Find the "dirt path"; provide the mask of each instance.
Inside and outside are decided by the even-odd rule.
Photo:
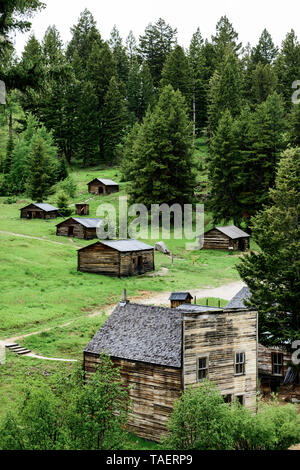
[[[24,238],[28,239],[32,239],[46,242],[58,245],[65,246],[66,246],[66,244],[59,242],[54,241],[39,237],[30,236],[22,234],[17,234],[17,233],[2,231],[0,229],[0,234],[4,234],[12,236]]]
[[[212,297],[224,299],[229,301],[234,297],[245,284],[241,281],[240,281],[213,288],[210,287],[190,290],[191,294],[196,298]],[[49,332],[55,328],[61,328],[69,326],[80,318],[90,318],[102,315],[104,313],[109,316],[116,307],[116,304],[112,304],[104,306],[100,309],[98,309],[87,315],[75,318],[67,323],[41,330],[19,336],[4,339],[1,344],[6,345],[20,341],[23,339],[45,332]],[[144,291],[137,296],[129,298],[132,303],[138,303],[146,305],[152,305],[169,306],[169,301],[170,291],[157,294],[152,294],[148,291]],[[43,360],[71,362],[77,362],[75,360],[60,358],[50,358],[37,355],[32,352],[24,357],[31,357]]]

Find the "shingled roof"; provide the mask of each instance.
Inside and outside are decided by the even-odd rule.
[[[111,357],[178,368],[182,367],[182,313],[174,309],[133,304],[129,303],[124,306],[118,305],[108,320],[96,334],[87,346],[85,350],[86,353],[99,354],[102,352],[108,353]]]
[[[251,297],[251,293],[248,287],[246,286],[245,286],[236,294],[226,306],[225,309],[234,309],[247,308],[245,304],[244,305],[244,301],[249,299]]]
[[[251,236],[239,228],[233,225],[229,226],[221,227],[215,227],[215,229],[216,229],[228,236],[229,238],[234,239],[248,237],[250,237]]]
[[[214,311],[216,312],[221,311],[225,310],[217,307],[214,307],[198,305],[187,304],[183,304],[176,308],[176,310],[178,310],[183,311],[191,313],[200,313]]]

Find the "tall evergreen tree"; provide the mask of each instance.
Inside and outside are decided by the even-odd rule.
[[[193,34],[188,53],[188,57],[190,65],[192,82],[193,110],[194,136],[196,136],[199,132],[207,123],[207,103],[208,83],[211,76],[206,74],[208,69],[204,52],[204,43],[199,27],[196,32]]]
[[[231,51],[229,51],[225,58],[220,71],[216,70],[214,75],[210,83],[209,98],[209,106],[208,110],[209,120],[209,128],[210,134],[216,130],[221,114],[227,109],[230,111],[233,118],[237,116],[240,112],[242,103],[242,78],[240,64],[235,54]]]
[[[127,85],[129,69],[129,61],[126,53],[126,49],[123,45],[122,39],[116,26],[114,26],[110,37],[109,44],[111,48],[115,61],[117,70],[117,74],[118,80],[123,82],[126,86]]]
[[[259,39],[257,46],[253,48],[252,55],[253,63],[257,64],[260,62],[265,65],[268,64],[273,64],[275,60],[278,53],[278,48],[274,44],[271,36],[269,32],[265,29],[264,29]]]
[[[253,220],[253,235],[261,251],[244,257],[238,266],[238,270],[242,278],[248,285],[252,294],[250,304],[259,310],[259,331],[260,341],[264,344],[290,344],[300,336],[300,246],[299,242],[300,234],[299,216],[300,210],[300,148],[287,150],[280,161],[274,189],[270,191],[270,197],[271,205],[258,214]]]
[[[31,198],[37,202],[43,202],[44,198],[49,194],[49,190],[53,183],[51,180],[51,174],[53,170],[51,164],[49,156],[47,152],[47,146],[45,141],[41,135],[37,135],[33,140],[31,145],[31,149],[29,158],[29,162],[30,172],[28,177],[26,190],[28,194]]]
[[[160,84],[162,88],[170,84],[174,90],[179,90],[185,98],[188,109],[191,110],[192,100],[192,72],[189,63],[188,59],[182,47],[177,44],[174,49],[167,58],[162,71],[162,78]]]
[[[117,154],[117,147],[121,140],[125,125],[125,113],[124,98],[120,90],[120,86],[115,77],[112,77],[104,101],[103,109],[101,113],[102,121],[102,137],[100,151],[101,156],[104,161],[112,164],[116,162]]]
[[[216,131],[211,140],[209,155],[209,168],[210,184],[212,197],[210,203],[210,207],[213,213],[214,223],[225,222],[232,220],[238,225],[241,217],[241,209],[238,203],[238,195],[235,187],[236,183],[236,179],[238,159],[238,151],[235,134],[233,128],[233,119],[229,110],[226,110],[221,117]]]
[[[176,42],[177,30],[173,28],[160,18],[155,24],[149,24],[146,28],[144,35],[140,36],[139,43],[138,52],[142,60],[146,61],[149,67],[155,87],[157,87],[161,78],[161,73],[166,59]]]
[[[294,30],[291,30],[286,36],[286,37],[282,44],[281,50],[277,58],[275,63],[275,67],[276,73],[278,77],[278,90],[284,98],[285,100],[286,109],[290,109],[291,103],[292,87],[293,81],[299,80],[300,72],[300,45]]]
[[[252,101],[257,104],[261,103],[267,99],[267,97],[275,91],[277,87],[277,77],[271,65],[267,64],[263,65],[260,61],[253,72],[252,78],[252,82],[251,93]]]
[[[192,201],[195,184],[195,180],[192,169],[192,126],[188,118],[186,104],[179,90],[176,91],[169,85],[162,90],[157,104],[152,112],[148,111],[134,143],[131,163],[128,173],[132,182],[130,194],[134,202],[145,204],[148,208],[152,204],[171,204],[175,203],[184,204]],[[185,183],[181,184],[184,178]]]
[[[219,64],[224,60],[224,56],[230,48],[235,54],[239,54],[240,49],[242,44],[238,42],[238,33],[234,29],[228,18],[226,16],[222,16],[218,22],[216,26],[216,35],[212,37],[212,42],[215,48],[216,54],[216,63]]]

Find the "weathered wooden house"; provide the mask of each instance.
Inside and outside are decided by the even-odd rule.
[[[137,240],[131,239],[125,240],[102,240],[92,245],[83,248],[78,251],[78,270],[84,272],[103,274],[113,276],[130,276],[143,274],[147,272],[154,271],[154,248],[151,246]]]
[[[85,216],[89,215],[89,204],[81,203],[77,204],[75,204],[76,215]]]
[[[63,236],[79,238],[88,240],[97,238],[97,229],[100,225],[103,219],[97,218],[76,218],[72,217],[57,225],[57,231],[56,236]]]
[[[245,232],[236,226],[232,225],[233,226],[220,227],[216,227],[208,231],[204,235],[204,243],[203,248],[206,249],[221,249],[219,250],[245,251],[249,250],[250,246],[250,235]]]
[[[21,218],[30,219],[52,219],[57,218],[59,209],[49,204],[45,203],[33,203],[21,209]]]
[[[87,377],[94,372],[102,352],[108,353],[115,365],[121,368],[121,373],[124,383],[131,388],[129,392],[132,405],[129,420],[128,429],[143,438],[158,441],[167,433],[166,424],[173,409],[174,401],[179,398],[183,390],[189,386],[197,387],[206,378],[215,382],[227,402],[237,399],[248,408],[255,410],[257,383],[257,312],[250,310],[225,310],[198,308],[183,305],[176,309],[139,305],[122,301],[84,350],[84,368]]]
[[[192,295],[188,292],[173,292],[175,293],[171,293],[169,300],[170,300],[171,308],[176,308],[183,304],[191,304],[191,302],[193,299]]]
[[[279,385],[283,383],[285,377],[292,360],[292,353],[284,346],[270,346],[266,347],[262,344],[258,344],[258,374],[263,388],[265,391],[268,387],[270,391],[276,391]],[[234,309],[248,308],[244,303],[252,296],[248,287],[243,287],[236,295],[226,306],[225,308]]]
[[[107,179],[99,178],[97,178],[88,183],[88,189],[89,193],[93,194],[106,196],[107,195],[114,193],[119,192],[119,184],[111,180]]]

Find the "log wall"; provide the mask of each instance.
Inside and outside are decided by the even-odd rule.
[[[95,182],[97,181],[90,183],[88,186],[89,189],[89,193],[99,195],[108,195],[114,193],[119,192],[119,186],[107,186],[100,182]],[[103,188],[103,192],[101,193],[99,193],[99,188]]]
[[[46,212],[41,209],[33,207],[32,208],[22,209],[21,210],[21,218],[32,219],[41,219],[45,220],[57,218],[57,211]]]
[[[120,276],[128,276],[142,274],[153,271],[154,269],[154,250],[148,250],[144,251],[123,253],[120,254]],[[141,260],[141,264],[139,264],[139,257]]]
[[[230,247],[235,251],[242,250],[240,251],[245,251],[249,250],[250,246],[250,241],[249,237],[242,237],[234,240],[224,234],[216,229],[214,229],[204,234],[204,242],[203,249],[215,249],[226,250],[228,251]]]
[[[92,246],[92,247],[82,251],[78,251],[78,270],[84,272],[103,274],[114,276],[120,276],[120,259],[119,252],[110,248],[100,244],[97,244]]]
[[[272,376],[272,353],[283,353],[283,374],[282,379],[283,379],[288,369],[288,365],[291,361],[292,357],[291,359],[292,354],[284,349],[276,347],[266,347],[260,344],[259,343],[258,350],[258,373],[260,377],[268,376]]]
[[[86,240],[98,238],[97,237],[96,228],[88,228],[73,220],[70,220],[66,221],[57,227],[57,231],[56,235],[58,236],[75,237],[73,238],[88,239]],[[69,235],[69,228],[73,226],[73,235]]]
[[[183,361],[184,387],[198,385],[197,364],[197,359],[201,357],[207,357],[208,365],[208,379],[216,383],[223,395],[231,395],[232,397],[243,396],[244,406],[255,410],[255,403],[257,387],[257,313],[250,311],[229,311],[216,314],[211,313],[199,315],[189,314],[184,316],[184,342]],[[245,352],[245,375],[235,376],[235,354],[239,352]]]
[[[167,434],[166,424],[173,409],[174,401],[179,398],[182,390],[182,372],[181,368],[173,368],[154,365],[146,363],[129,361],[116,358],[111,358],[116,366],[121,368],[121,374],[124,384],[130,387],[129,396],[132,404],[131,411],[129,415],[128,430],[143,438],[154,441],[158,441]],[[94,372],[99,360],[99,356],[88,353],[84,354],[84,365],[86,376]]]

